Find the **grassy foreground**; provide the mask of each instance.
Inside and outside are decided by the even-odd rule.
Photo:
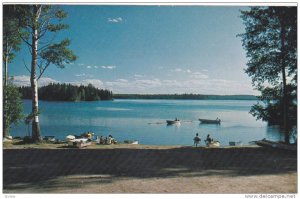
[[[114,145],[92,145],[82,149],[66,148],[65,144],[33,144],[27,145],[5,144],[3,152],[3,193],[10,193],[297,193],[297,154],[289,152],[258,147],[234,147],[218,148],[171,146],[155,146],[122,144]]]

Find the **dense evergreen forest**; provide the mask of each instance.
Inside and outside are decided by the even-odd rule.
[[[112,96],[116,99],[180,99],[185,100],[183,99],[198,100],[257,100],[257,97],[252,95],[212,95],[192,94],[115,94]]]
[[[95,88],[91,83],[87,86],[77,86],[69,84],[55,84],[53,83],[46,86],[40,87],[38,90],[38,96],[40,100],[55,101],[90,101],[107,100],[111,100],[113,99],[113,95],[111,91]],[[30,99],[32,98],[32,94],[31,87],[19,87],[23,99]]]

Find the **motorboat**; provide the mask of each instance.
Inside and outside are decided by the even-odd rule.
[[[199,119],[200,122],[204,124],[220,124],[221,122],[221,120],[219,119],[212,120],[210,119]]]
[[[176,118],[175,120],[166,120],[167,124],[170,125],[176,124],[180,124],[180,120]]]

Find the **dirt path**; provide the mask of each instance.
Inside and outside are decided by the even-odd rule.
[[[103,149],[4,149],[3,158],[4,168],[3,175],[4,193],[132,193],[297,193],[297,155],[283,151],[269,150],[262,148],[219,148],[215,149],[184,147],[162,147],[140,146],[138,147],[111,147]]]

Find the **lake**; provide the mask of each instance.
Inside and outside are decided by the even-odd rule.
[[[113,101],[77,102],[59,102],[39,101],[40,113],[40,124],[42,136],[53,135],[60,139],[65,139],[66,135],[73,134],[79,135],[88,131],[93,132],[97,135],[107,136],[111,133],[118,141],[131,140],[138,140],[140,144],[157,145],[193,145],[193,138],[198,132],[202,140],[200,145],[204,145],[203,141],[208,133],[216,140],[220,141],[221,145],[225,146],[229,145],[229,141],[242,141],[243,144],[248,144],[248,142],[265,138],[272,140],[283,140],[284,138],[276,126],[269,126],[264,122],[256,120],[249,112],[250,108],[257,101],[247,100],[115,100]],[[18,127],[13,126],[10,133],[14,136],[23,136],[28,135],[28,130],[26,124],[22,123]],[[221,125],[209,124],[200,124],[198,118],[216,119],[217,117],[222,120]],[[182,120],[181,125],[166,125],[166,120],[173,119],[176,117]],[[24,110],[27,115],[31,110],[31,101],[24,99]]]

